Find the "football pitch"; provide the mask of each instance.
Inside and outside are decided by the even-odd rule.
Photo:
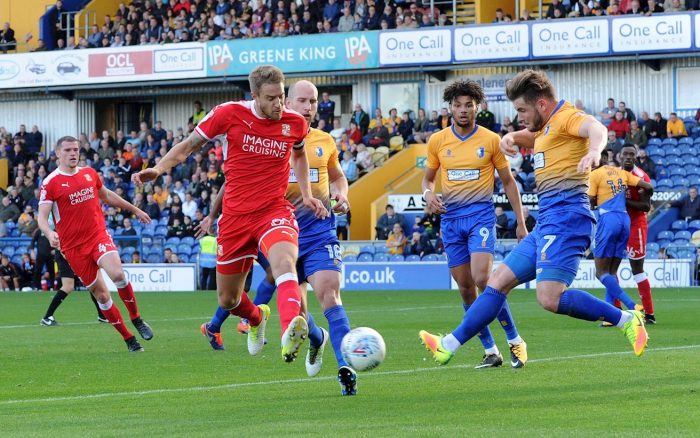
[[[700,436],[700,329],[700,289],[667,289],[654,291],[658,325],[649,327],[650,345],[643,358],[635,358],[630,345],[619,330],[548,313],[539,307],[532,291],[517,291],[509,298],[520,332],[529,345],[529,362],[523,370],[510,369],[504,333],[495,323],[491,327],[505,360],[505,367],[485,370],[472,369],[484,353],[477,339],[470,341],[447,366],[438,367],[418,340],[419,329],[447,333],[462,319],[462,309],[457,291],[344,292],[344,301],[352,326],[370,326],[381,332],[387,344],[387,360],[376,370],[358,375],[358,396],[341,398],[332,349],[328,346],[320,376],[307,378],[302,357],[290,365],[280,359],[279,324],[275,302],[267,334],[270,341],[259,357],[248,356],[244,337],[235,332],[236,319],[231,317],[222,330],[226,351],[214,352],[199,331],[200,324],[208,320],[216,305],[215,293],[137,293],[142,315],[154,328],[154,340],[143,342],[145,353],[130,354],[113,327],[96,322],[95,310],[85,292],[74,292],[56,313],[58,327],[42,327],[38,323],[50,301],[51,293],[0,293],[0,436],[368,436]],[[310,307],[320,325],[327,324],[313,297]],[[115,293],[115,302],[126,312]]]

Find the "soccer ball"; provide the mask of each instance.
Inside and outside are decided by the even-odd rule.
[[[382,363],[385,357],[386,351],[385,343],[381,335],[373,329],[366,327],[359,327],[352,330],[345,335],[341,344],[341,352],[344,360],[354,369],[358,371],[368,371],[374,369]]]

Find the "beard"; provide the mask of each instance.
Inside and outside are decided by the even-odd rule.
[[[535,113],[533,117],[531,128],[527,129],[531,132],[537,132],[541,130],[544,124],[544,121],[539,112],[535,111]]]

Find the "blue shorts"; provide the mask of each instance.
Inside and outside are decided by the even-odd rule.
[[[492,207],[468,216],[450,219],[443,219],[441,223],[441,232],[449,267],[451,268],[457,266],[470,262],[472,253],[477,252],[485,252],[493,255],[496,241],[496,235],[495,224],[496,218]]]
[[[306,238],[300,236],[299,243],[299,254],[296,267],[298,276],[299,283],[306,282],[308,278],[317,272],[327,270],[341,272],[342,262],[342,251],[336,234],[324,233]],[[270,265],[267,259],[259,251],[258,258],[258,262],[265,271]]]
[[[541,215],[534,230],[509,253],[504,262],[513,272],[521,284],[535,279],[539,281],[556,281],[569,286],[576,277],[582,256],[591,244],[594,226],[594,219],[581,213],[559,211],[555,214]]]
[[[630,216],[625,212],[609,212],[600,215],[596,229],[595,236],[595,243],[593,253],[595,258],[625,258],[627,245],[630,233]]]

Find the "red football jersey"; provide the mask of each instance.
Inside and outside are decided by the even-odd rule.
[[[277,121],[262,117],[255,113],[254,101],[241,101],[221,104],[208,113],[195,128],[198,134],[209,140],[220,137],[223,144],[224,171],[226,183],[223,205],[223,213],[243,214],[251,213],[282,204],[290,205],[285,199],[285,194],[288,184],[291,151],[294,145],[302,144],[308,131],[306,120],[300,114],[284,108],[281,120]]]
[[[629,208],[627,210],[632,222],[646,219],[646,213],[642,211]],[[651,180],[647,174],[643,170],[636,166],[629,172],[638,177],[644,181],[650,184]],[[637,202],[640,198],[640,196],[637,187],[628,187],[626,191],[626,198]]]
[[[83,243],[91,241],[95,236],[105,233],[105,223],[99,199],[98,192],[103,185],[96,171],[89,167],[78,167],[75,174],[66,174],[57,169],[45,178],[41,188],[39,204],[53,203],[52,210],[55,225],[60,241],[61,249],[66,250],[76,247]]]

